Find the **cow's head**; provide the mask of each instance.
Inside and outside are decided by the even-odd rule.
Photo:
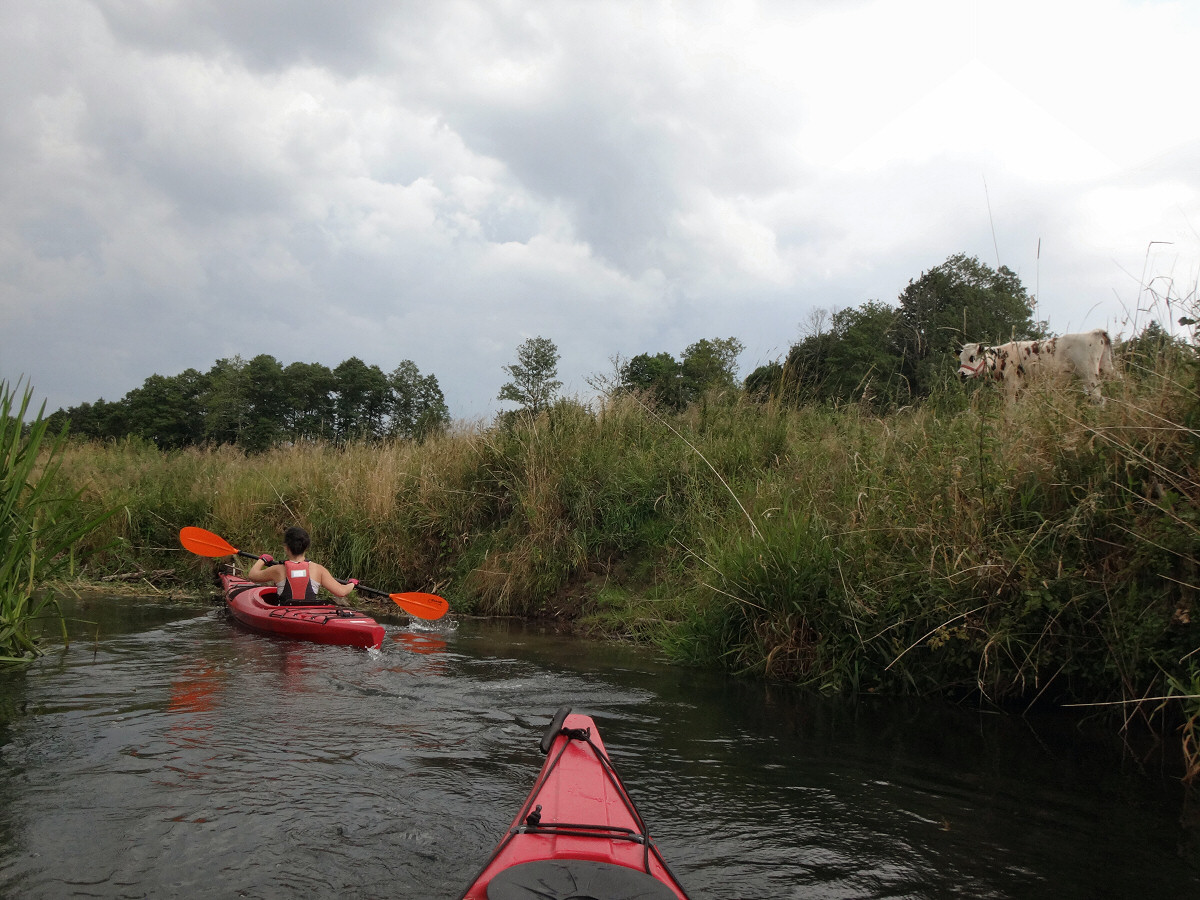
[[[987,372],[994,367],[994,354],[991,349],[980,343],[970,343],[964,345],[959,355],[960,364],[958,372],[961,379],[976,377]]]

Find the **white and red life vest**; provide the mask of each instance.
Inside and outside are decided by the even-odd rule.
[[[285,571],[285,580],[277,585],[279,589],[279,598],[281,602],[291,600],[315,600],[320,586],[309,575],[309,561],[286,561],[282,563]]]

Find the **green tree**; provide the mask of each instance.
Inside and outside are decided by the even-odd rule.
[[[635,392],[649,396],[658,405],[678,411],[697,399],[710,389],[737,388],[736,372],[737,358],[743,350],[743,344],[734,337],[723,339],[702,339],[687,347],[680,361],[666,351],[652,355],[645,353],[637,355],[618,367],[617,390],[621,392]]]
[[[797,404],[828,399],[827,386],[832,370],[831,353],[837,338],[826,327],[827,312],[818,310],[819,315],[814,315],[812,330],[790,349],[782,368],[781,377],[775,390],[790,403]]]
[[[973,257],[956,254],[910,283],[899,296],[900,308],[895,327],[896,346],[903,359],[901,370],[913,397],[925,396],[937,384],[954,375],[952,361],[964,341],[995,343],[1041,337],[1045,332],[1044,323],[1034,322],[1032,300],[1016,274],[1003,265],[996,271]]]
[[[416,365],[410,360],[403,360],[388,377],[392,392],[390,434],[396,436],[421,440],[430,435],[445,428],[451,421],[443,394],[434,375],[423,376]]]
[[[293,362],[283,369],[283,389],[285,400],[284,430],[292,441],[308,440],[327,440],[333,437],[336,416],[334,394],[337,387],[337,379],[328,367],[319,363]]]
[[[831,318],[830,340],[825,361],[826,373],[821,393],[824,399],[836,402],[857,402],[865,400],[882,407],[904,402],[910,392],[900,373],[902,358],[896,339],[897,310],[879,301],[869,301],[859,307],[836,311]]]
[[[1141,332],[1123,343],[1118,351],[1134,370],[1150,371],[1155,370],[1160,362],[1169,357],[1176,357],[1187,352],[1187,342],[1174,337],[1156,320],[1151,320]]]
[[[282,366],[272,355],[260,354],[248,362],[244,367],[246,410],[246,422],[237,443],[248,452],[262,452],[278,444],[282,437],[287,416],[287,399],[284,387],[284,371]]]
[[[1032,303],[1019,278],[1004,266],[998,271],[960,253],[909,283],[899,298],[899,307],[872,300],[857,307],[814,316],[813,331],[791,348],[776,382],[765,389],[792,402],[868,402],[881,408],[898,406],[928,395],[935,386],[954,378],[956,356],[964,338],[992,342],[1041,336],[1045,328],[1033,320]],[[759,389],[776,374],[769,367],[752,375]]]
[[[219,444],[239,444],[249,417],[248,399],[250,388],[245,361],[238,354],[231,358],[218,359],[206,374],[207,388],[203,396],[202,409],[204,437],[211,442]]]
[[[784,383],[784,365],[776,360],[757,367],[748,375],[743,384],[743,390],[750,399],[761,402],[781,396]]]
[[[375,365],[368,365],[356,357],[351,357],[332,370],[337,384],[335,393],[336,433],[339,440],[346,441],[358,438],[371,439],[383,436],[385,432],[384,422],[391,402],[391,386],[383,372]]]
[[[94,403],[85,402],[77,406],[59,410],[47,417],[48,429],[55,434],[66,426],[72,436],[92,440],[102,440],[122,437],[128,433],[128,419],[126,406],[120,401],[110,403],[101,398]]]
[[[207,378],[195,369],[188,369],[179,375],[170,377],[153,375],[146,379],[142,386],[129,392],[123,401],[127,408],[129,432],[152,442],[161,449],[175,449],[200,443],[204,436],[204,414],[201,400],[207,387]]]
[[[635,356],[619,367],[618,391],[646,394],[657,404],[670,409],[679,410],[684,404],[682,365],[669,353],[661,352],[653,356],[646,353]]]
[[[680,365],[680,376],[682,384],[682,392],[685,402],[692,402],[711,389],[732,389],[737,387],[736,371],[738,357],[744,349],[743,343],[733,337],[722,339],[701,339],[685,349]]]
[[[556,345],[551,340],[538,336],[527,340],[517,347],[517,360],[514,364],[503,367],[512,380],[502,386],[497,399],[519,403],[526,412],[536,415],[546,409],[554,399],[562,383],[556,379],[558,362],[560,358]]]

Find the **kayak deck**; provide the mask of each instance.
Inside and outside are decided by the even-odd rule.
[[[369,616],[332,603],[296,605],[281,605],[273,602],[278,594],[274,585],[255,583],[236,575],[221,573],[220,577],[224,591],[226,607],[234,619],[244,626],[256,631],[296,640],[377,649],[382,643],[385,629]]]
[[[463,900],[505,900],[604,897],[613,900],[687,900],[687,894],[667,865],[611,763],[592,718],[561,708],[543,735],[541,749],[548,756],[528,798],[482,870],[463,895]]]

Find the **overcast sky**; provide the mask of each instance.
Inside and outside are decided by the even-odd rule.
[[[736,337],[746,345],[739,375],[780,356],[800,337],[813,311],[895,300],[909,281],[960,251],[1017,271],[1056,333],[1101,327],[1128,334],[1137,308],[1166,293],[1194,299],[1200,258],[1200,124],[1196,96],[1200,3],[1091,0],[853,2],[425,0],[0,0],[0,379],[27,378],[50,409],[122,396],[152,374],[172,375],[238,354],[335,365],[353,355],[388,372],[405,358],[437,377],[455,419],[489,418],[519,343],[534,335],[556,342],[565,394],[589,395],[588,375],[611,372],[613,356],[682,351],[699,338]]]

